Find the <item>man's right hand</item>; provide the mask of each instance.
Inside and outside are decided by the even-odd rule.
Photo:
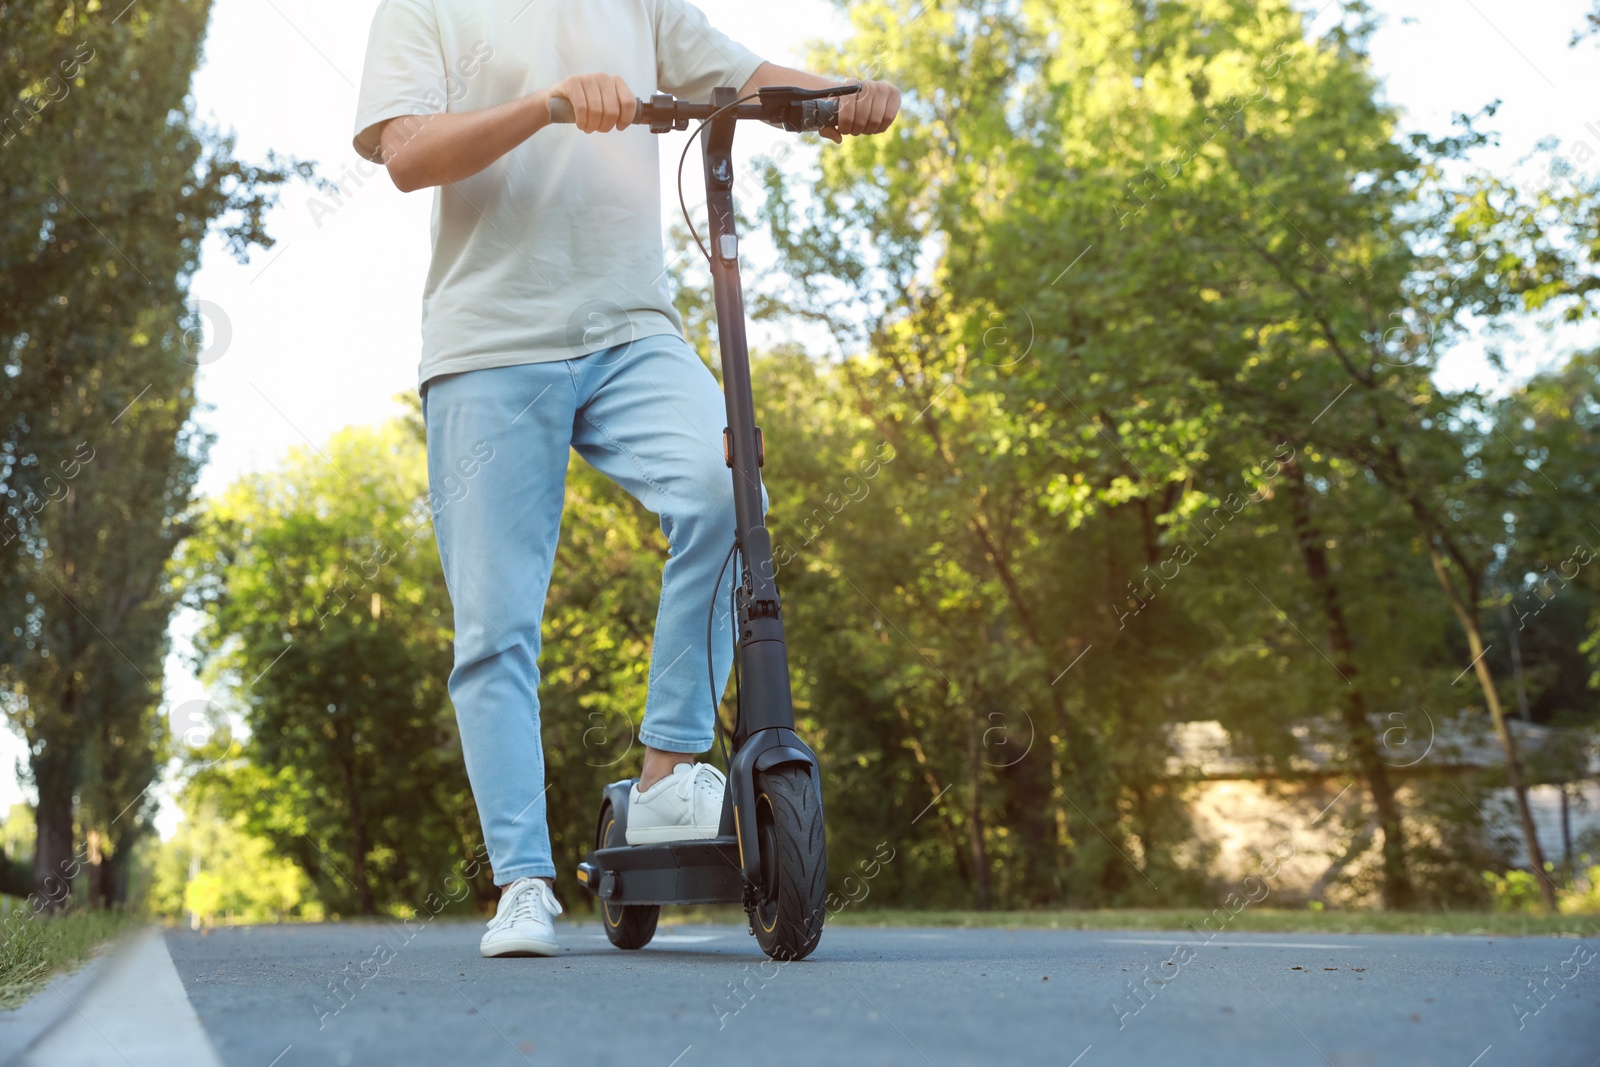
[[[585,74],[566,78],[548,90],[548,96],[564,98],[571,103],[576,125],[583,133],[606,132],[624,129],[634,120],[637,96],[621,77],[610,74]]]

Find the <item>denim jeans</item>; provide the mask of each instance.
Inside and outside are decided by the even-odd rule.
[[[706,676],[707,617],[717,576],[735,533],[731,472],[725,467],[721,439],[726,419],[723,398],[715,379],[682,337],[655,335],[568,360],[465,371],[429,379],[422,396],[436,537],[455,617],[454,662],[448,685],[461,735],[466,766],[497,884],[555,874],[547,824],[538,690],[542,616],[557,546],[570,449],[619,484],[659,517],[671,550],[664,566],[646,704],[637,737],[644,745],[672,752],[700,753],[713,746],[713,709]],[[719,696],[732,666],[729,640],[713,639],[712,668]],[[725,605],[733,579],[730,566],[715,603]]]

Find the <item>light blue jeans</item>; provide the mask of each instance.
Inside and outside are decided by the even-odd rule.
[[[668,544],[640,742],[663,751],[701,753],[713,746],[713,711],[706,673],[707,616],[717,575],[735,534],[731,473],[725,465],[721,440],[726,417],[722,393],[710,372],[682,338],[671,334],[640,339],[577,358],[441,375],[426,382],[423,405],[436,537],[454,612],[455,662],[449,681],[468,773],[497,884],[555,874],[547,823],[538,689],[542,615],[556,551],[570,448],[659,516]],[[730,640],[713,638],[712,669],[719,697],[731,668]],[[721,620],[733,578],[731,565],[716,600]]]

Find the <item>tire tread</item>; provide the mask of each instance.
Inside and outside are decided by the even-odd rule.
[[[826,914],[825,904],[827,868],[824,823],[817,789],[805,767],[785,766],[761,774],[758,783],[759,791],[767,796],[772,808],[780,871],[774,930],[764,931],[758,918],[752,915],[752,928],[763,951],[774,959],[789,961],[803,959],[813,951],[820,940]]]
[[[617,948],[625,950],[636,950],[642,948],[652,940],[657,928],[660,911],[660,905],[620,905],[615,908],[620,914],[620,920],[614,927],[607,918],[607,905],[601,900],[600,905],[602,923],[609,941]],[[622,843],[623,832],[605,834],[605,838],[597,842],[597,848],[611,847]],[[606,816],[615,816],[608,804],[600,823],[603,830],[614,828],[617,824]]]

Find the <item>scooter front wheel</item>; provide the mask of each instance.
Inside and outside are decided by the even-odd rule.
[[[601,900],[602,919],[607,937],[614,946],[626,950],[640,949],[650,942],[656,932],[660,911],[660,905],[614,905]],[[620,847],[625,845],[625,828],[617,821],[614,809],[608,802],[602,813],[597,843],[597,849]]]
[[[820,939],[825,917],[826,873],[825,836],[819,792],[806,768],[789,764],[757,775],[756,828],[762,859],[762,878],[750,916],[751,929],[764,953],[782,962],[803,959],[814,950]]]

